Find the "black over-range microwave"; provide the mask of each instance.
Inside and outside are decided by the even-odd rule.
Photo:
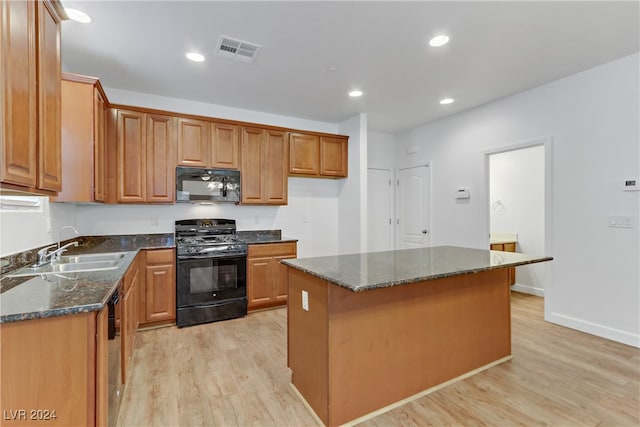
[[[181,167],[176,167],[176,202],[215,202],[219,203],[223,202],[240,203],[240,172],[236,170]]]

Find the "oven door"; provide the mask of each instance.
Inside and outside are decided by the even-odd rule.
[[[183,307],[206,304],[218,301],[234,298],[246,297],[246,255],[221,256],[206,258],[179,256],[177,263],[177,307]]]

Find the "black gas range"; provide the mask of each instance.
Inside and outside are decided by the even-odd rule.
[[[176,281],[177,326],[181,327],[241,317],[247,314],[246,269],[247,245],[237,237],[235,220],[227,219],[188,219],[175,221],[175,231],[177,276]]]

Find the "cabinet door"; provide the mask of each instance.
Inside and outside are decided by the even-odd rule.
[[[296,258],[295,254],[291,255],[273,257],[272,263],[274,284],[273,295],[274,301],[285,303],[288,298],[288,280],[287,267],[279,262],[282,260]]]
[[[177,164],[183,166],[204,167],[208,167],[209,151],[209,122],[202,121],[184,118],[178,118],[178,153]]]
[[[144,322],[147,323],[163,321],[173,321],[176,317],[176,290],[175,255],[174,250],[170,249],[146,251],[147,265],[146,263],[145,294],[144,298],[145,304],[145,313]]]
[[[38,154],[39,163],[38,167],[39,173],[38,188],[53,191],[60,191],[62,187],[61,148],[61,135],[60,131],[61,115],[61,73],[60,50],[60,19],[49,1],[41,2],[40,0],[37,4],[38,38],[38,72],[37,76],[39,93],[38,98],[39,107],[38,114],[39,119]]]
[[[266,132],[263,167],[263,176],[262,178],[265,183],[265,189],[264,202],[268,204],[286,205],[288,200],[288,176],[287,172],[288,164],[288,132],[268,130]]]
[[[146,202],[170,203],[174,201],[175,197],[175,165],[173,145],[174,140],[173,135],[173,126],[174,120],[172,117],[152,114],[148,114],[147,118],[146,151]]]
[[[243,204],[259,204],[263,203],[263,196],[265,192],[263,189],[264,184],[263,179],[263,170],[264,130],[255,128],[243,128],[242,132],[241,151],[242,162],[241,165],[241,198]]]
[[[247,260],[247,285],[248,308],[254,308],[271,303],[273,296],[273,285],[271,279],[271,270],[272,258],[255,258]]]
[[[98,89],[94,87],[94,117],[93,115],[94,124],[94,200],[104,202],[106,198],[106,158],[105,125],[105,118],[106,110],[105,101]]]
[[[289,143],[289,174],[299,174],[317,176],[319,173],[319,137],[314,135],[309,135],[297,133],[291,133]]]
[[[117,115],[117,202],[144,202],[146,199],[146,151],[145,147],[146,143],[146,137],[145,114],[137,112],[122,110],[118,110]]]
[[[348,173],[348,142],[347,138],[329,137],[324,136],[320,138],[320,174],[324,176],[347,177]]]
[[[211,126],[211,167],[217,168],[234,169],[239,169],[239,128],[236,126],[218,123],[212,123]]]
[[[36,2],[1,1],[0,6],[0,60],[2,69],[0,94],[1,156],[0,172],[2,182],[26,186],[35,187],[37,182],[37,131],[36,62],[35,23]]]

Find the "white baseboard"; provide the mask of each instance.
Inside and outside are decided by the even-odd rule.
[[[544,288],[539,288],[531,286],[516,283],[510,288],[513,290],[519,292],[538,296],[543,297],[545,292]]]
[[[545,315],[545,320],[554,323],[607,339],[635,347],[640,349],[640,335],[598,324],[558,313],[551,313],[547,318]]]

